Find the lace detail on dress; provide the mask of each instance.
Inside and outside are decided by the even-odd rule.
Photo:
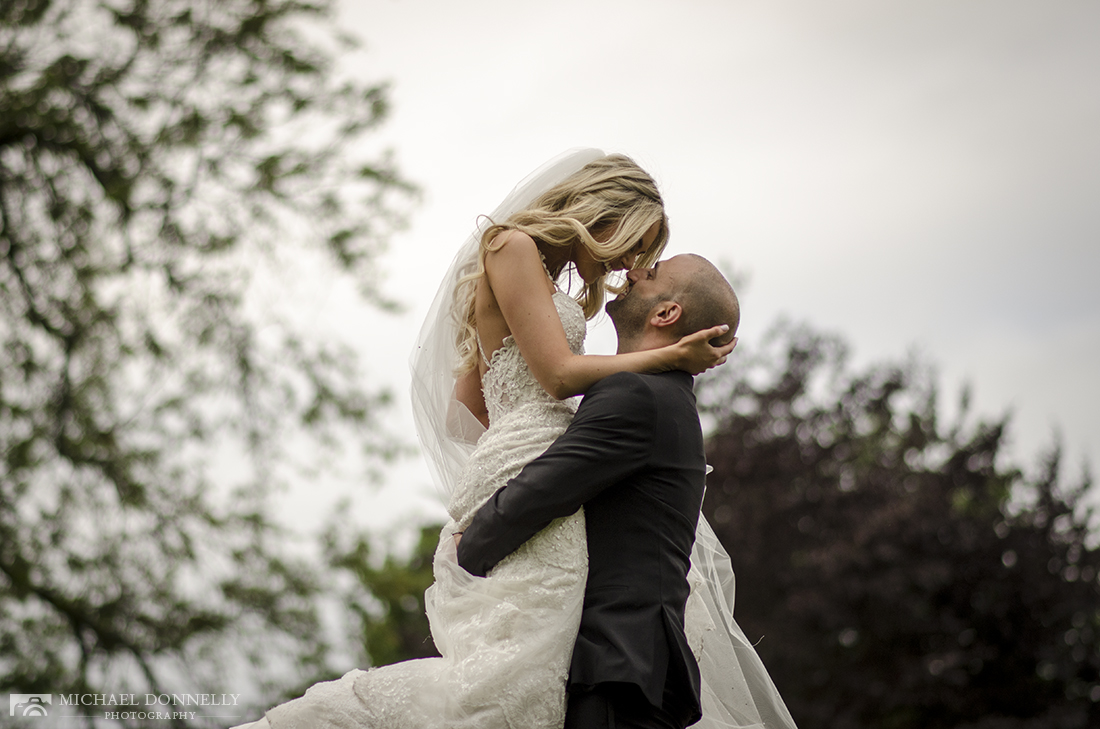
[[[579,403],[579,399],[557,400],[543,389],[529,369],[513,337],[508,336],[490,358],[489,367],[481,380],[491,426],[482,436],[452,495],[448,511],[460,528],[464,528],[478,507],[525,464],[542,453],[570,423]],[[582,354],[586,323],[581,306],[564,292],[555,291],[553,299],[572,352]]]
[[[482,379],[482,384],[491,424],[503,417],[505,413],[525,404],[541,404],[552,405],[559,402],[542,388],[527,365],[513,337],[509,335],[503,341],[502,346],[495,351],[488,360],[488,369]],[[582,354],[586,328],[586,322],[580,305],[564,292],[555,291],[552,297],[559,314],[571,350],[576,354]]]

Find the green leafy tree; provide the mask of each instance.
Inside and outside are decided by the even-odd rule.
[[[348,606],[355,619],[348,644],[362,648],[362,652],[354,657],[357,665],[384,665],[405,660],[439,655],[431,638],[425,607],[425,592],[434,580],[432,564],[442,525],[431,525],[420,528],[418,541],[407,559],[388,553],[380,563],[373,556],[369,536],[349,529],[330,529],[326,536],[326,557],[334,572],[351,578],[338,594],[341,604]]]
[[[0,4],[0,593],[0,688],[24,692],[270,691],[323,669],[325,644],[318,638],[316,571],[286,557],[265,505],[273,487],[286,478],[288,445],[309,437],[323,444],[351,440],[378,457],[395,448],[372,422],[388,395],[364,389],[350,348],[312,336],[275,308],[264,287],[302,266],[353,283],[379,307],[373,262],[388,232],[401,222],[412,191],[384,153],[367,147],[368,133],[386,117],[386,88],[338,81],[333,60],[351,42],[333,32],[328,0],[6,0]]]
[[[841,340],[786,324],[777,328],[761,351],[701,383],[700,402],[716,427],[707,449],[713,467],[703,508],[730,553],[738,579],[736,616],[761,655],[800,727],[872,728],[1041,729],[1100,727],[1100,551],[1091,512],[1085,505],[1089,477],[1072,487],[1062,483],[1058,451],[1049,455],[1035,478],[1004,462],[1001,451],[1008,420],[968,423],[965,395],[959,422],[948,429],[938,422],[934,377],[918,364],[877,366],[858,373],[848,369]]]

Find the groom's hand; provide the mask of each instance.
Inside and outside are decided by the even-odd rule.
[[[457,548],[461,540],[462,532],[456,532],[452,534],[454,541],[456,548]]]

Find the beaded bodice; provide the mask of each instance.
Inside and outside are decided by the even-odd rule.
[[[459,525],[465,525],[480,505],[528,462],[537,456],[564,431],[571,421],[579,403],[578,399],[557,400],[541,386],[526,363],[513,337],[508,336],[489,359],[489,367],[481,380],[491,425],[482,436],[459,478],[448,505],[451,516]],[[581,306],[564,292],[554,291],[553,300],[572,352],[582,354],[586,323]]]
[[[494,352],[488,362],[489,366],[482,379],[483,390],[491,425],[524,405],[542,405],[554,407],[562,404],[543,389],[534,376],[523,357],[513,337],[509,336],[504,339],[502,346]],[[567,338],[571,350],[575,354],[582,354],[586,328],[586,322],[580,305],[566,293],[556,289],[552,297]],[[575,403],[570,403],[571,410],[575,410]]]

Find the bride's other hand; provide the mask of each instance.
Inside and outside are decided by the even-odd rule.
[[[729,343],[723,345],[715,346],[710,343],[713,339],[726,333],[729,329],[728,325],[721,325],[699,331],[681,338],[678,343],[672,346],[677,350],[676,360],[678,369],[685,371],[693,375],[697,375],[711,368],[725,363],[728,356],[734,349],[738,340],[735,336]]]

